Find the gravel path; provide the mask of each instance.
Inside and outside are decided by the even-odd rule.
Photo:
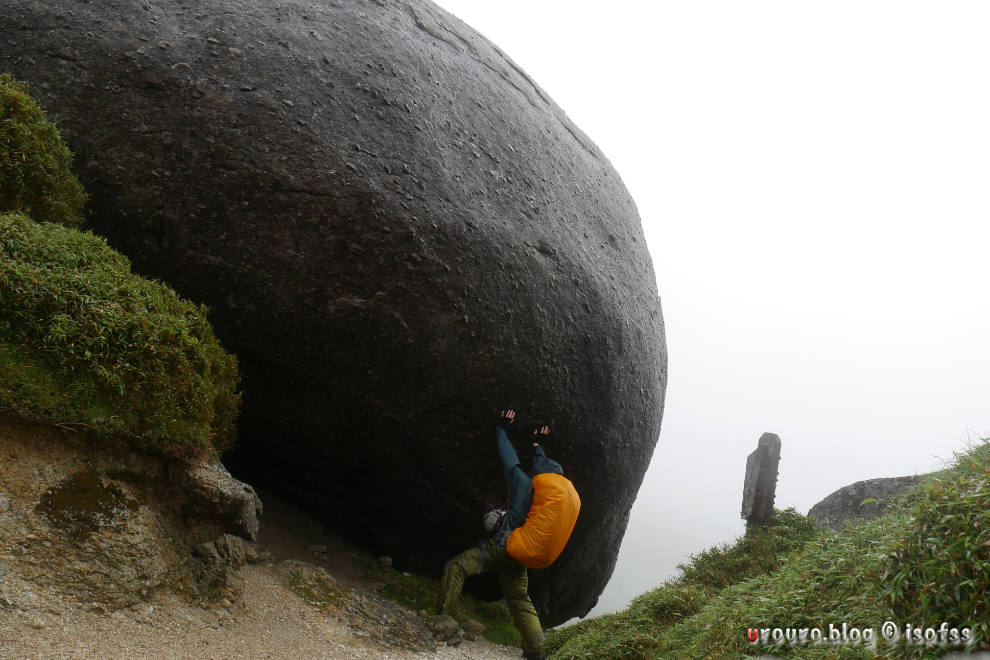
[[[128,609],[107,614],[90,607],[61,604],[44,594],[33,594],[36,607],[26,611],[0,610],[0,658],[108,658],[112,659],[157,658],[191,658],[240,660],[244,658],[366,658],[398,660],[459,659],[501,660],[520,657],[520,650],[483,641],[466,641],[455,647],[440,647],[436,652],[415,652],[380,646],[368,638],[368,632],[348,626],[344,621],[299,599],[280,582],[272,564],[244,566],[243,601],[225,608],[205,609],[187,604],[168,596]]]
[[[517,648],[495,645],[487,641],[465,641],[454,647],[441,646],[432,652],[418,652],[385,644],[379,640],[394,639],[395,616],[415,621],[415,614],[391,605],[387,615],[374,608],[377,584],[367,580],[354,562],[360,550],[345,543],[329,529],[266,492],[264,524],[258,541],[272,554],[268,562],[244,565],[240,570],[241,584],[234,603],[229,600],[200,607],[163,590],[152,594],[147,601],[126,609],[108,612],[94,604],[66,602],[66,597],[51,587],[46,589],[19,577],[16,568],[24,558],[0,554],[0,658],[54,659],[58,658],[159,659],[226,659],[305,658],[419,660],[473,659],[490,660],[518,659],[522,652]],[[350,606],[312,605],[288,589],[279,571],[288,561],[304,562],[318,571],[325,570],[340,588],[366,596],[350,600]],[[56,557],[39,557],[39,561],[59,561]],[[380,619],[391,615],[391,623]]]

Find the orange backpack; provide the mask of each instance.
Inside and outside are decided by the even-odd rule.
[[[511,532],[507,541],[506,548],[509,555],[526,566],[535,569],[542,569],[551,565],[560,555],[567,543],[575,525],[580,508],[580,499],[571,482],[561,475],[553,473],[537,474],[532,480],[533,498],[525,523]]]

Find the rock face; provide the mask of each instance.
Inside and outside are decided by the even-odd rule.
[[[241,359],[244,392],[240,448],[229,464],[238,475],[275,488],[401,566],[438,570],[445,559],[478,540],[482,506],[506,496],[494,454],[493,418],[499,407],[516,407],[522,423],[548,422],[554,427],[547,451],[562,464],[583,498],[582,514],[567,551],[550,570],[533,575],[531,591],[548,625],[589,611],[611,573],[628,514],[658,437],[666,376],[666,348],[655,280],[635,204],[600,151],[516,65],[471,28],[424,0],[184,2],[117,0],[99,2],[8,0],[0,17],[0,69],[28,82],[76,153],[80,178],[90,193],[90,225],[134,261],[137,271],[163,279],[185,296],[210,305],[217,336]],[[519,448],[528,446],[525,428],[514,431]]]
[[[129,449],[96,442],[86,436],[4,414],[0,416],[0,551],[6,579],[0,587],[0,606],[21,607],[38,590],[53,592],[70,601],[95,604],[110,610],[134,605],[158,590],[171,590],[194,599],[215,599],[237,588],[236,562],[230,549],[243,547],[242,539],[226,532],[242,533],[246,522],[241,514],[250,508],[256,530],[261,504],[253,490],[218,468],[170,462],[158,457],[133,455]],[[203,480],[197,493],[185,488],[201,467],[214,475],[215,491]],[[221,504],[236,485],[242,505],[235,516]],[[214,557],[203,557],[199,545],[229,550]]]
[[[214,516],[226,521],[226,527],[243,538],[253,540],[257,538],[263,507],[253,488],[233,478],[223,465],[216,461],[207,461],[191,464],[173,460],[169,466],[169,477],[174,486],[181,490],[191,512],[195,513],[212,512]]]
[[[925,475],[916,475],[900,477],[871,479],[857,482],[837,490],[813,506],[808,513],[820,528],[839,529],[848,522],[868,520],[878,517],[885,511],[891,499],[904,493],[921,480]]]

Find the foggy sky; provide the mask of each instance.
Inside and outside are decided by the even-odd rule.
[[[630,598],[677,574],[674,565],[714,544],[732,540],[744,530],[739,514],[745,458],[765,430],[783,438],[777,504],[804,512],[834,489],[862,479],[936,470],[969,440],[990,435],[990,306],[988,300],[990,237],[990,89],[988,85],[990,8],[981,3],[855,2],[612,2],[439,0],[440,4],[493,41],[528,73],[600,147],[618,171],[638,204],[661,295],[671,366],[660,442],[633,510],[615,573],[594,614],[624,608]]]

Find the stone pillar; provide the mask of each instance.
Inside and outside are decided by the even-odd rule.
[[[748,456],[744,484],[741,517],[747,520],[747,530],[765,526],[772,514],[777,480],[781,446],[781,439],[774,433],[764,433],[759,439],[757,449]]]

